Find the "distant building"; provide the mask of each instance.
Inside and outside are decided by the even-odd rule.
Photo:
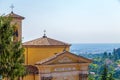
[[[69,53],[70,45],[70,44],[59,41],[51,38],[47,37],[45,33],[44,34],[41,38],[40,38],[23,43],[23,47],[25,48],[24,56],[25,54],[25,63],[24,63],[26,68],[29,73],[30,74],[26,75],[23,79],[22,77],[21,80],[87,80],[88,76],[88,67],[89,65],[92,61],[89,59],[85,58],[81,56],[76,55],[70,52]],[[22,20],[25,18],[21,16],[16,14],[13,12],[12,12],[6,16],[8,16],[14,17],[13,18],[12,24],[16,23],[17,27],[16,26],[14,41],[20,41],[22,37]]]

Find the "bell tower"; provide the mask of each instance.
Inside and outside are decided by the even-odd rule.
[[[14,34],[14,36],[13,41],[17,42],[15,41],[21,41],[22,39],[22,20],[25,18],[19,15],[14,13],[13,10],[14,6],[12,4],[11,9],[12,9],[11,14],[10,12],[7,16],[6,14],[6,17],[11,17],[12,19],[11,24],[14,25],[15,25]]]

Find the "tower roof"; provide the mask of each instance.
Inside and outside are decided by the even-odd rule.
[[[6,15],[6,17],[10,17],[19,19],[23,19],[25,18],[17,14],[15,14],[12,10],[12,12]]]
[[[43,36],[43,37],[36,39],[23,43],[24,46],[70,46],[70,44],[62,42],[63,41],[60,41],[53,39],[46,37],[48,36]]]

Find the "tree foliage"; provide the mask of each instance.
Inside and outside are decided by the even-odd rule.
[[[24,60],[23,52],[24,50],[22,47],[21,42],[14,42],[12,38],[13,38],[14,31],[15,25],[11,25],[11,22],[12,18],[1,16],[0,17],[0,75],[1,75],[8,80],[14,80],[19,78],[19,77],[24,75],[25,68],[24,67],[22,64],[23,64]]]
[[[105,63],[101,76],[101,80],[107,80],[108,76],[108,72],[107,65]]]
[[[95,80],[94,74],[89,74],[88,79],[89,80]]]
[[[109,80],[115,80],[113,77],[113,75],[114,74],[110,73],[108,79]]]

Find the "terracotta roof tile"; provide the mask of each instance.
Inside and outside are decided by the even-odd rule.
[[[52,46],[50,45],[54,46],[57,45],[62,46],[63,45],[70,46],[70,44],[62,42],[63,41],[60,41],[46,37],[41,37],[43,38],[40,38],[33,40],[23,43],[24,46],[30,46],[28,45],[33,46]]]

